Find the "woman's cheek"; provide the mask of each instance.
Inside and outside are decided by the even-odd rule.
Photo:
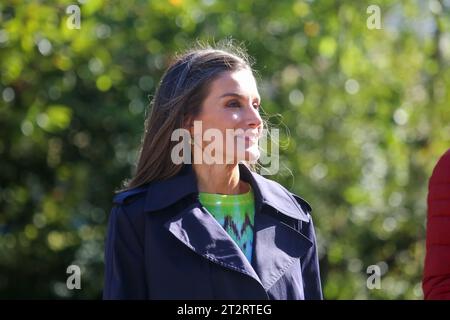
[[[238,122],[240,119],[240,114],[239,116],[238,112],[233,112],[232,116],[232,120],[236,122]]]

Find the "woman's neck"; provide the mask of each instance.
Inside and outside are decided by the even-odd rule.
[[[238,164],[224,165],[219,165],[215,164],[211,165],[205,164],[193,164],[193,169],[196,175],[199,192],[223,194],[241,194],[249,191],[249,185],[246,183],[240,180],[240,177]]]

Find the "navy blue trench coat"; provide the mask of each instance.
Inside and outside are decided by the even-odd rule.
[[[261,300],[322,299],[322,294],[315,234],[309,204],[277,183],[249,170],[245,164],[239,164],[240,178],[251,184],[255,195],[254,244],[251,264],[229,235],[199,201],[196,177],[191,165],[185,165],[178,175],[166,180],[155,182],[117,194],[110,214],[105,251],[105,284],[103,294],[103,299],[241,299]]]

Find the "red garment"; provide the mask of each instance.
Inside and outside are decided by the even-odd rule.
[[[425,266],[422,285],[425,299],[450,299],[450,148],[440,159],[434,169],[429,182],[428,205],[427,233]]]

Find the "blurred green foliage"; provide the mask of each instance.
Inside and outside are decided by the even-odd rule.
[[[256,63],[265,112],[272,117],[272,126],[282,129],[281,172],[272,177],[312,203],[318,238],[324,294],[327,299],[420,299],[424,252],[427,181],[438,158],[450,145],[450,67],[450,1],[339,1],[331,0],[229,1],[209,0],[101,1],[17,1],[5,0],[0,5],[0,298],[100,298],[103,284],[103,254],[105,230],[113,192],[133,171],[149,100],[171,56],[191,46],[197,39],[215,41],[231,36],[239,42],[243,41]],[[66,269],[71,263],[82,267],[82,290],[67,291],[66,286]],[[383,272],[380,289],[369,290],[366,285],[368,265],[378,264]],[[73,3],[81,8],[81,29],[68,29],[66,8]],[[372,4],[380,6],[382,29],[367,28],[367,7]]]

